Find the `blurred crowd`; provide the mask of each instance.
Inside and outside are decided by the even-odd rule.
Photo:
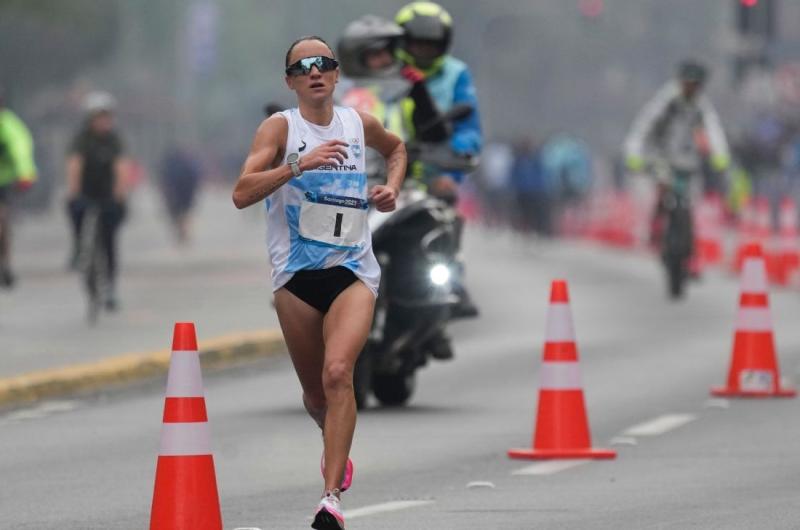
[[[732,212],[738,213],[747,199],[757,197],[767,198],[772,208],[774,225],[777,221],[777,211],[780,200],[784,197],[791,197],[796,201],[800,200],[800,118],[795,116],[764,111],[760,113],[737,135],[733,137],[732,144],[735,165],[730,175],[728,193],[728,203]]]
[[[541,141],[528,137],[513,142],[497,139],[487,144],[483,151],[481,167],[474,177],[474,186],[478,193],[482,213],[485,223],[493,227],[508,227],[522,233],[550,237],[556,234],[556,220],[562,208],[582,202],[590,192],[593,180],[592,157],[588,145],[576,136],[566,133],[556,133]]]

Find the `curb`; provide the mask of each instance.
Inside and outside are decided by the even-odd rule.
[[[100,390],[113,385],[146,379],[167,373],[171,354],[169,349],[150,352],[126,354],[95,362],[79,364],[33,372],[0,380],[0,407],[17,406],[47,398],[61,397],[77,393]],[[200,342],[198,347],[202,368],[220,368],[242,361],[275,355],[285,351],[286,347],[280,329],[252,332],[236,333]]]

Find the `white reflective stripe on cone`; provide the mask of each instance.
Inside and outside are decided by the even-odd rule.
[[[759,258],[748,258],[744,260],[741,278],[741,293],[755,293],[759,294],[767,292],[767,280],[765,264],[763,259]]]
[[[209,426],[207,422],[199,422],[195,423],[163,423],[161,435],[160,456],[198,456],[211,454]]]
[[[547,342],[571,342],[575,340],[575,336],[571,312],[568,304],[564,303],[554,303],[549,306],[547,318],[547,325],[545,338]]]
[[[204,396],[198,351],[174,351],[171,355],[166,394],[167,397],[202,397]]]
[[[740,331],[763,332],[773,331],[770,309],[766,307],[740,307],[737,314],[736,321],[736,330]]]
[[[577,362],[543,362],[540,374],[540,389],[545,390],[580,390],[582,387],[579,366]]]

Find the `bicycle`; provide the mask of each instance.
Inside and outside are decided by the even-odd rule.
[[[103,222],[104,210],[101,204],[94,202],[87,202],[83,216],[78,259],[79,269],[81,273],[88,300],[87,313],[87,320],[90,325],[94,325],[97,321],[104,302],[109,297],[111,284],[108,266],[108,253],[106,247],[105,227]]]
[[[665,217],[665,227],[661,243],[661,257],[667,272],[668,280],[668,291],[671,298],[676,299],[682,298],[685,292],[685,286],[689,277],[689,261],[694,251],[694,234],[689,193],[689,181],[692,174],[672,168],[672,176],[662,195],[660,207]]]

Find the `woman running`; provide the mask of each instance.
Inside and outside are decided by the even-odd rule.
[[[380,212],[394,211],[396,199],[406,171],[406,151],[401,139],[386,131],[375,118],[350,108],[334,106],[333,93],[340,73],[331,48],[319,37],[303,37],[291,45],[286,55],[286,83],[297,95],[298,107],[271,115],[259,127],[233,193],[233,203],[240,209],[265,200],[268,220],[268,240],[276,309],[288,349],[303,391],[303,405],[323,432],[324,448],[321,465],[325,488],[311,527],[336,530],[345,528],[339,495],[351,485],[353,469],[349,456],[357,416],[353,385],[353,368],[370,330],[381,271],[373,253],[366,209],[371,201]],[[375,148],[386,159],[387,183],[367,189],[365,167],[365,147]]]

